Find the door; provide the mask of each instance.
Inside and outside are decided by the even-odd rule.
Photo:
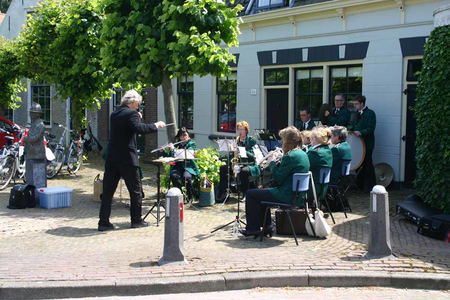
[[[288,89],[268,89],[267,92],[267,99],[266,122],[266,129],[279,130],[288,127]]]
[[[404,183],[405,187],[409,188],[413,188],[413,181],[416,175],[416,163],[415,158],[416,150],[415,146],[416,136],[416,120],[414,116],[413,108],[415,107],[416,96],[416,92],[417,84],[411,84],[407,86],[407,104],[406,127],[406,135],[401,138],[405,143],[405,176]]]

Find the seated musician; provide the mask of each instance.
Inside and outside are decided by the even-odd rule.
[[[307,154],[309,159],[310,165],[310,170],[313,176],[317,197],[319,197],[320,189],[320,169],[325,168],[331,168],[333,163],[333,158],[332,153],[329,147],[330,143],[331,133],[330,129],[323,126],[319,126],[312,129],[311,140],[312,145],[309,149]],[[325,195],[327,190],[328,184],[323,187],[324,189],[322,195]],[[310,188],[309,197],[312,198],[313,194],[312,188],[311,190]]]
[[[311,131],[309,130],[303,130],[305,131],[301,131],[300,134],[302,141],[303,147],[302,145],[302,150],[306,153],[308,153],[309,149],[309,148],[311,145]]]
[[[239,135],[236,139],[236,143],[238,147],[245,147],[246,151],[247,158],[240,158],[241,163],[254,163],[246,165],[241,169],[239,174],[240,182],[240,189],[243,194],[243,198],[244,198],[249,187],[249,176],[260,177],[260,169],[258,165],[256,165],[252,148],[257,144],[257,140],[254,138],[248,135],[250,128],[249,124],[245,121],[241,121],[236,124],[237,130]],[[216,198],[217,201],[224,201],[226,196],[226,190],[228,185],[228,181],[227,174],[229,171],[230,176],[233,175],[231,160],[238,153],[230,154],[230,166],[224,165],[220,167],[220,179],[218,191],[218,194]]]
[[[185,161],[177,161],[175,165],[171,165],[170,172],[170,179],[172,182],[173,186],[179,188],[181,191],[181,182],[185,181],[186,185],[186,189],[188,200],[191,204],[193,199],[193,195],[192,176],[196,176],[200,173],[194,160],[189,160]],[[168,144],[168,149],[166,150],[161,149],[161,152],[163,152],[163,156],[168,156],[173,157],[175,153],[175,150],[181,149],[185,149],[190,150],[196,149],[196,143],[189,138],[189,132],[185,127],[181,127],[178,131],[176,136],[177,142],[182,142],[174,146],[172,142]]]
[[[293,175],[296,173],[309,173],[309,161],[306,153],[301,150],[302,144],[299,130],[295,127],[291,126],[280,131],[279,135],[282,139],[284,155],[278,164],[275,160],[275,153],[269,157],[270,162],[269,166],[273,179],[278,185],[276,188],[254,189],[247,191],[246,204],[246,216],[247,222],[246,229],[239,232],[245,236],[259,236],[263,225],[264,215],[267,207],[260,204],[263,201],[278,202],[292,204],[295,193],[292,188]],[[273,230],[271,223],[270,211],[266,219],[266,224],[264,224],[264,234],[272,236]],[[300,205],[301,199],[295,205]]]
[[[344,161],[350,161],[352,158],[352,154],[350,146],[346,141],[347,140],[348,132],[346,128],[342,126],[333,126],[335,127],[330,127],[332,135],[331,139],[333,146],[331,149],[333,158],[333,164],[330,177],[330,184],[337,184],[341,174],[342,169],[342,165]]]

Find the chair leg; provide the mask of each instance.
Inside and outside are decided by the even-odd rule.
[[[351,213],[352,213],[352,209],[347,197],[345,193],[344,193],[341,195],[345,198],[344,199],[348,205],[349,211]]]
[[[314,237],[316,237],[315,229],[314,229],[313,225],[309,216],[309,210],[307,202],[306,203],[306,207],[305,212],[310,225],[313,232]]]
[[[326,199],[326,195],[325,198],[323,200],[325,201],[325,205],[332,219],[334,225],[335,224],[336,224],[335,220],[330,208],[327,200]]]
[[[295,232],[295,228],[294,227],[289,213],[289,209],[286,210],[286,211],[291,227],[294,237],[296,244],[298,247],[298,242],[297,237]]]
[[[263,241],[264,233],[264,228],[267,218],[268,210],[270,210],[270,206],[267,206],[264,216],[263,222],[262,226],[261,235],[260,241],[262,242]]]
[[[338,193],[338,197],[340,201],[341,205],[342,208],[346,219],[347,217],[348,219],[345,207],[341,196],[341,192],[339,190]]]

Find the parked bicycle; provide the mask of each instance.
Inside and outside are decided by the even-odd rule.
[[[14,184],[16,177],[25,181],[26,165],[25,151],[23,144],[23,140],[26,135],[26,129],[22,128],[16,128],[17,135],[20,141],[14,142],[14,136],[5,136],[6,141],[6,145],[0,150],[1,155],[0,166],[0,190],[5,189],[13,178]],[[15,133],[2,129],[0,129],[1,132],[12,135]]]
[[[60,138],[58,143],[52,142],[47,143],[47,145],[53,153],[56,159],[48,162],[47,167],[47,178],[50,179],[56,176],[61,170],[63,165],[65,165],[68,172],[75,175],[80,168],[82,164],[83,158],[83,142],[84,142],[76,132],[67,128],[61,124],[57,123],[52,123],[65,130]],[[64,139],[68,131],[71,137],[70,145],[66,156],[65,152]],[[50,139],[56,137],[53,135],[49,135]]]

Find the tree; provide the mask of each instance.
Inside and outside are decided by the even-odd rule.
[[[0,105],[4,108],[11,108],[13,109],[18,107],[21,99],[17,94],[26,89],[25,83],[21,81],[21,75],[19,67],[20,63],[19,58],[17,55],[17,40],[7,40],[3,37],[0,37],[0,86],[2,87],[0,90]]]
[[[243,8],[240,4],[230,9],[224,1],[216,0],[190,0],[186,1],[176,0],[172,1],[140,0],[99,0],[104,15],[101,41],[104,45],[101,51],[102,65],[107,69],[114,69],[113,74],[116,80],[121,83],[133,83],[140,82],[144,85],[158,86],[162,85],[164,97],[164,110],[167,123],[176,123],[172,91],[171,78],[180,77],[184,74],[196,74],[202,76],[209,74],[220,77],[224,76],[231,71],[228,62],[234,59],[227,47],[238,46],[238,25],[241,21],[237,17],[238,12]],[[168,139],[174,141],[177,127],[167,127]],[[227,46],[222,49],[221,44]]]
[[[61,99],[71,98],[72,108],[71,114],[76,124],[84,118],[84,108],[100,107],[100,99],[109,98],[112,85],[108,72],[104,71],[100,63],[100,34],[102,17],[95,9],[95,1],[65,0],[54,0],[40,3],[36,10],[36,17],[28,18],[28,23],[19,37],[19,53],[21,65],[25,77],[39,80],[52,84],[60,95]]]
[[[414,183],[420,196],[433,207],[450,212],[450,171],[450,128],[448,116],[450,115],[450,87],[449,83],[450,73],[450,53],[448,49],[450,45],[450,26],[441,26],[433,30],[425,46],[425,51],[417,91],[417,98],[415,108],[415,115],[417,123],[416,153],[417,173]]]
[[[0,12],[5,13],[8,9],[10,5],[12,0],[0,0]]]

